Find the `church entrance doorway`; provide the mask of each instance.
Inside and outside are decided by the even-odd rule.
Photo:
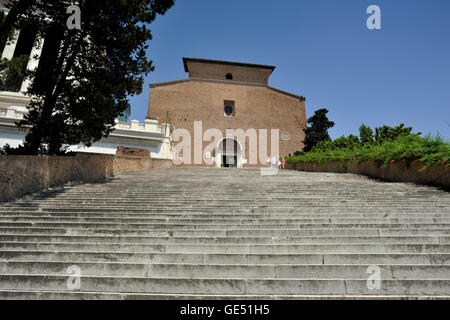
[[[237,167],[237,156],[228,156],[224,155],[223,157],[222,155],[222,167]]]
[[[228,168],[235,168],[240,167],[240,156],[241,154],[240,145],[236,139],[230,138],[224,138],[219,144],[216,153],[218,162],[220,162],[216,164],[221,167]]]

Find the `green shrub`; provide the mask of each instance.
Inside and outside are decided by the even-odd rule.
[[[436,163],[449,164],[450,160],[450,140],[446,140],[439,136],[433,137],[429,135],[424,137],[411,133],[407,135],[403,132],[395,138],[391,135],[379,143],[367,143],[364,145],[360,144],[358,148],[356,144],[345,143],[342,137],[331,142],[327,142],[302,155],[288,158],[286,163],[327,163],[331,161],[342,161],[349,160],[361,162],[362,161],[373,161],[382,166],[386,166],[390,163],[401,161],[410,164],[415,161],[419,161],[425,163],[424,169],[430,165]],[[344,138],[348,141],[348,138]],[[349,139],[353,141],[353,138]]]
[[[348,137],[342,136],[333,141],[324,141],[315,146],[312,150],[314,152],[318,152],[327,150],[348,149],[353,149],[361,147],[361,144],[358,137],[353,135],[349,135]]]

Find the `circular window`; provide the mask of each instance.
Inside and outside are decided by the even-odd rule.
[[[288,141],[290,140],[290,134],[288,133],[283,133],[281,137],[283,139],[281,140]]]

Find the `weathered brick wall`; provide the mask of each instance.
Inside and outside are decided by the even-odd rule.
[[[226,80],[226,75],[231,74],[233,78],[233,81],[266,84],[273,70],[265,68],[245,67],[237,65],[218,64],[190,61],[188,62],[189,76],[192,78],[211,79],[220,80]]]
[[[115,155],[113,161],[113,172],[114,174],[122,172],[141,171],[148,171],[152,170],[152,160],[149,156],[143,157],[137,156]]]
[[[44,157],[22,156],[0,156],[0,202],[19,197],[23,195],[43,189],[49,185],[48,160]]]
[[[303,148],[304,134],[303,130],[306,126],[305,100],[295,96],[264,86],[208,81],[188,80],[169,84],[155,85],[151,87],[150,94],[148,117],[158,118],[161,123],[165,121],[169,111],[170,123],[177,129],[183,128],[189,130],[193,142],[194,134],[194,121],[201,120],[203,125],[203,134],[207,129],[214,128],[220,129],[225,137],[226,129],[241,129],[246,130],[250,128],[268,130],[268,152],[270,156],[270,129],[279,129],[280,156],[287,156]],[[235,114],[232,118],[224,116],[224,100],[230,100],[235,102]],[[245,148],[245,158],[249,160],[249,144],[247,140]],[[281,137],[282,133],[287,133],[291,136],[289,141],[284,141]],[[192,145],[191,154],[192,163],[194,158],[194,151]],[[211,143],[203,142],[202,149]]]
[[[136,148],[131,148],[122,146],[118,146],[116,151],[116,155],[136,156],[139,157],[151,157],[150,151],[144,149]]]
[[[450,189],[450,168],[443,164],[434,164],[422,171],[419,171],[424,167],[424,163],[416,162],[412,164],[408,167],[405,162],[398,162],[389,164],[388,168],[379,167],[376,163],[369,161],[365,161],[360,163],[351,161],[341,162],[336,161],[324,164],[306,163],[292,165],[287,163],[287,169],[293,169],[301,171],[318,172],[351,173],[358,174],[362,174],[370,177],[393,182],[409,182],[418,184],[431,185]]]
[[[150,170],[152,169],[152,164],[150,156],[146,157],[119,155],[109,155],[80,153],[75,156],[64,157],[42,156],[0,156],[0,202],[16,198],[54,186],[63,184],[69,182],[95,182],[103,180],[120,172]]]

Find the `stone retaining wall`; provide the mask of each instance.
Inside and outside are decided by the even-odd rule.
[[[103,180],[120,172],[150,170],[152,169],[151,157],[120,155],[110,155],[79,153],[74,156],[61,157],[53,156],[0,156],[0,202],[11,200],[25,195],[69,182],[95,182]]]
[[[379,167],[375,162],[369,161],[365,161],[360,163],[351,161],[335,161],[324,164],[308,163],[294,164],[286,164],[286,168],[300,171],[319,172],[349,173],[362,174],[370,177],[393,182],[409,182],[418,184],[431,185],[446,189],[450,189],[450,168],[443,164],[434,164],[430,166],[423,171],[419,171],[426,165],[420,162],[413,163],[409,166],[403,161],[392,163],[386,168]]]
[[[160,159],[152,159],[152,169],[153,171],[160,170],[168,169],[174,167],[173,161],[172,160]]]

